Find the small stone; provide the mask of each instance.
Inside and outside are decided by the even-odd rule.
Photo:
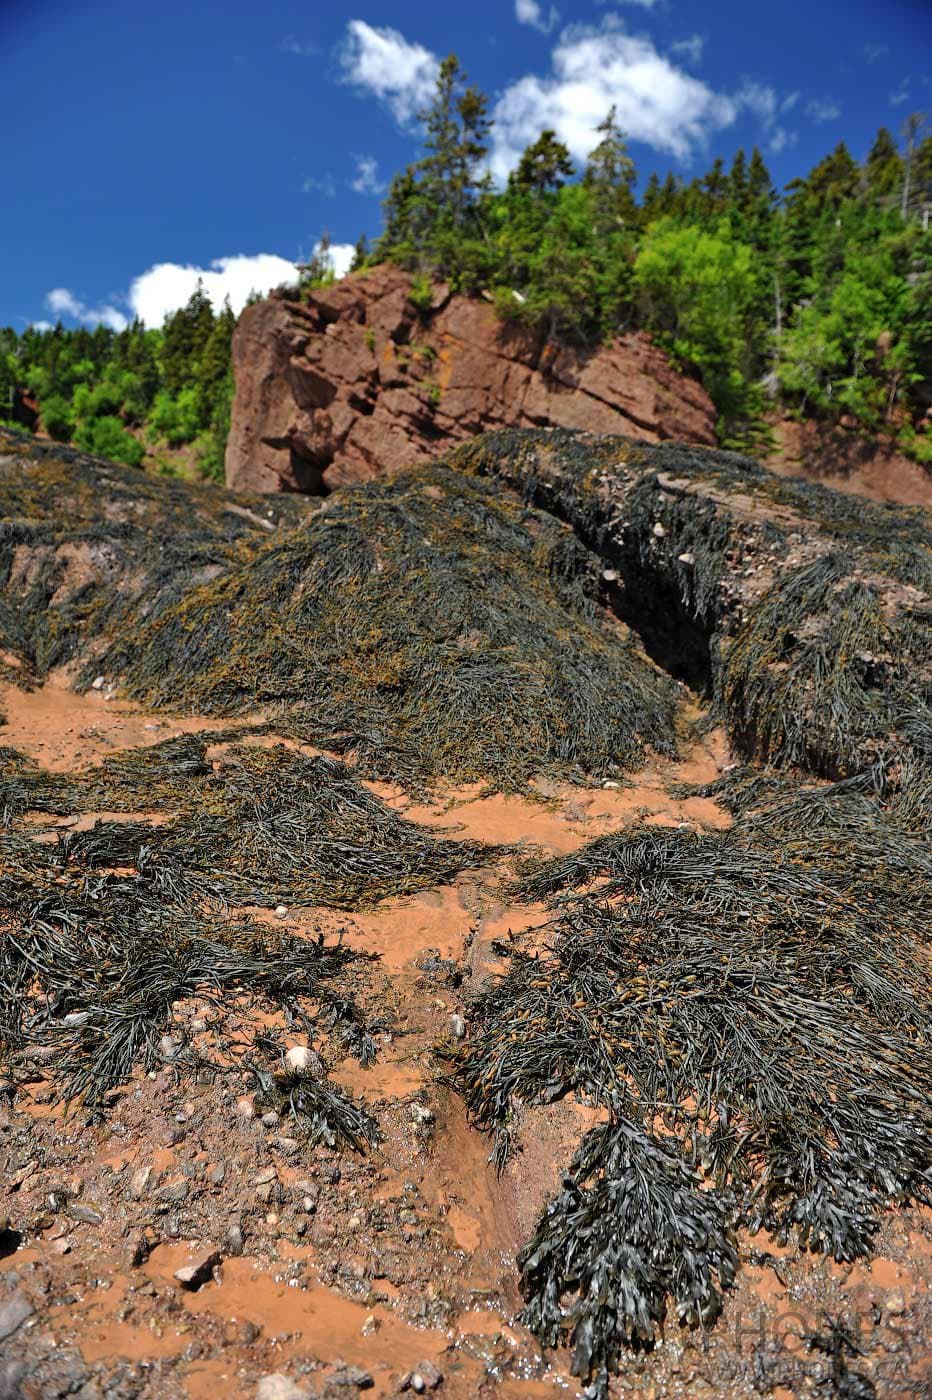
[[[419,1103],[413,1102],[410,1108],[410,1116],[415,1123],[424,1124],[433,1122],[435,1115],[431,1109]]]
[[[421,1390],[435,1390],[442,1384],[443,1374],[437,1366],[430,1360],[424,1360],[417,1366],[412,1374],[412,1389],[419,1390],[415,1380],[421,1380]]]
[[[279,1121],[279,1115],[274,1111],[270,1111],[263,1114],[260,1121],[264,1127],[269,1128],[276,1126]]]
[[[182,1203],[187,1199],[189,1192],[189,1184],[187,1180],[182,1180],[166,1184],[157,1192],[159,1200],[170,1203]]]
[[[79,1204],[72,1204],[66,1213],[72,1218],[83,1223],[91,1225],[99,1225],[103,1220],[103,1215],[90,1207]]]
[[[284,1373],[274,1373],[264,1377],[259,1381],[255,1394],[255,1400],[308,1400],[308,1392],[294,1383]]]
[[[897,1289],[888,1293],[883,1304],[885,1311],[893,1315],[900,1315],[906,1311],[906,1302],[904,1294],[901,1290]]]
[[[225,1250],[228,1255],[238,1257],[243,1254],[244,1246],[244,1239],[241,1227],[237,1222],[229,1226],[226,1232],[225,1239]]]
[[[380,1323],[373,1313],[369,1313],[366,1317],[363,1322],[361,1330],[363,1335],[368,1336],[372,1335],[378,1330]]]
[[[661,539],[665,537],[667,533],[666,529],[660,521],[654,523],[652,532],[655,538]]]
[[[97,691],[102,690],[105,684],[105,677],[101,675],[95,678],[92,683],[92,688]]]
[[[311,1052],[306,1045],[295,1045],[288,1050],[285,1056],[285,1062],[289,1070],[298,1073],[306,1073],[311,1065]]]
[[[0,1341],[4,1341],[18,1331],[33,1314],[34,1310],[33,1306],[25,1294],[17,1292],[7,1299],[0,1303]]]
[[[678,561],[688,566],[694,565],[695,561],[695,556],[690,552],[685,552],[677,556]]]
[[[185,1290],[195,1291],[212,1277],[213,1270],[221,1261],[222,1256],[220,1250],[212,1246],[207,1246],[190,1263],[175,1271],[173,1276]]]
[[[254,1184],[260,1186],[277,1180],[277,1171],[274,1166],[270,1166],[261,1170],[254,1178]]]
[[[240,1098],[236,1104],[236,1112],[239,1117],[245,1120],[251,1120],[255,1115],[255,1109],[251,1098]]]
[[[329,1384],[338,1387],[355,1388],[361,1390],[371,1388],[374,1384],[372,1375],[361,1367],[346,1365],[339,1368],[329,1379]]]
[[[465,1038],[466,1032],[466,1024],[462,1016],[454,1013],[450,1020],[451,1031],[454,1037],[459,1040]]]
[[[160,1052],[164,1061],[171,1062],[177,1058],[182,1048],[181,1043],[173,1037],[165,1035],[160,1039]]]
[[[222,1184],[225,1178],[225,1167],[223,1163],[218,1163],[211,1167],[207,1174],[207,1179],[210,1185],[218,1186]]]
[[[315,1214],[317,1210],[317,1200],[309,1196],[304,1196],[302,1203],[302,1207],[306,1214]]]
[[[280,905],[275,908],[275,915],[279,918],[283,918],[287,917],[289,911],[287,906]]]
[[[618,572],[610,568],[602,570],[602,579],[607,582],[614,582],[618,580],[619,576]]]
[[[130,1193],[132,1200],[140,1201],[146,1193],[152,1180],[153,1172],[151,1164],[138,1169],[133,1175],[130,1182]]]
[[[73,1245],[71,1237],[67,1236],[63,1236],[52,1241],[50,1246],[53,1252],[58,1255],[63,1256],[71,1252]]]
[[[207,1029],[207,1022],[200,1018],[190,1021],[190,1030],[192,1034],[199,1034],[205,1032]]]

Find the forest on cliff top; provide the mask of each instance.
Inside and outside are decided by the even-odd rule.
[[[778,195],[760,151],[738,151],[728,169],[721,158],[693,180],[652,175],[638,198],[638,174],[612,110],[598,127],[592,152],[580,173],[553,131],[544,131],[525,151],[503,190],[494,188],[486,169],[491,122],[486,101],[451,56],[441,67],[433,100],[420,116],[424,155],[394,177],[385,203],[383,231],[372,247],[360,238],[354,268],[391,260],[414,274],[413,299],[429,304],[431,280],[443,279],[462,292],[490,296],[502,316],[534,327],[555,340],[586,348],[629,330],[648,329],[682,369],[699,377],[716,403],[721,444],[765,451],[770,408],[884,435],[921,462],[932,465],[932,136],[918,113],[905,122],[900,143],[883,127],[861,161],[842,143]],[[217,313],[201,289],[158,330],[136,322],[120,333],[107,329],[0,330],[0,420],[41,427],[52,437],[132,465],[147,462],[170,472],[183,465],[201,476],[221,478],[232,391],[230,345],[236,317],[227,305]],[[333,279],[326,234],[302,276],[308,287]]]

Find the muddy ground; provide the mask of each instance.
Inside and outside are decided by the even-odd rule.
[[[567,1354],[545,1355],[520,1323],[515,1258],[595,1111],[583,1101],[524,1110],[518,1153],[500,1178],[487,1162],[489,1143],[466,1123],[461,1105],[439,1080],[433,1046],[468,1029],[469,994],[502,965],[495,943],[511,939],[528,948],[545,938],[546,911],[502,902],[502,867],[464,873],[451,885],[350,917],[317,908],[255,913],[309,937],[324,932],[380,957],[359,971],[354,990],[365,1010],[384,1024],[374,1066],[336,1058],[326,1039],[315,1045],[335,1080],[366,1102],[385,1136],[367,1155],[303,1146],[262,1116],[241,1066],[257,1036],[276,1037],[283,1049],[306,1039],[260,1001],[197,1002],[176,1008],[192,1043],[227,1071],[193,1083],[170,1060],[112,1093],[105,1125],[57,1105],[41,1060],[18,1090],[0,1093],[0,1224],[0,1400],[4,1397],[262,1397],[266,1400],[434,1392],[449,1398],[580,1395]],[[851,1266],[805,1255],[766,1236],[742,1239],[742,1269],[719,1324],[707,1337],[671,1324],[655,1352],[633,1356],[613,1387],[619,1395],[697,1397],[770,1395],[923,1396],[930,1394],[932,1212],[916,1210],[886,1217],[872,1262]],[[628,822],[724,828],[729,815],[709,799],[670,797],[672,782],[710,782],[732,761],[722,734],[712,731],[679,762],[655,762],[627,786],[590,790],[543,785],[539,800],[452,791],[425,808],[380,785],[377,792],[420,822],[472,837],[563,853]],[[98,691],[77,697],[59,681],[29,694],[4,686],[1,741],[59,772],[97,761],[112,751],[211,728],[209,721],[148,715]],[[189,1287],[176,1274],[194,1265]]]

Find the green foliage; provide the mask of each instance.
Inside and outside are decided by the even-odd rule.
[[[106,415],[98,418],[89,418],[79,423],[75,436],[76,444],[88,452],[131,466],[140,466],[144,455],[143,443],[126,431],[119,417]]]
[[[186,305],[167,319],[163,330],[146,330],[138,320],[117,335],[106,328],[66,330],[60,325],[47,332],[0,330],[0,415],[15,426],[14,407],[18,395],[28,393],[38,398],[41,426],[55,440],[75,443],[94,453],[134,466],[144,462],[147,442],[161,471],[165,452],[193,442],[198,469],[205,478],[221,479],[232,397],[231,341],[236,320],[228,301],[216,316],[200,284]]]
[[[727,219],[708,231],[696,224],[679,225],[669,217],[646,228],[632,271],[643,319],[679,362],[696,368],[720,410],[722,436],[731,437],[749,415],[749,382],[745,371],[745,349],[753,318],[756,290],[755,256],[751,247],[737,240]]]

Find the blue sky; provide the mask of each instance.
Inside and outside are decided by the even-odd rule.
[[[472,0],[461,4],[381,3],[317,4],[303,0],[0,0],[0,68],[5,114],[0,324],[105,322],[117,326],[136,311],[151,325],[186,298],[201,271],[214,298],[228,292],[235,303],[282,280],[326,228],[338,246],[378,232],[384,184],[419,151],[412,116],[429,90],[438,58],[455,51],[471,77],[488,94],[497,118],[492,167],[500,178],[543,125],[554,126],[578,158],[592,145],[591,130],[614,101],[642,177],[672,168],[688,179],[706,169],[714,156],[761,144],[778,187],[807,169],[842,138],[862,157],[881,123],[897,132],[907,112],[932,109],[932,3],[925,0],[769,0]]]

